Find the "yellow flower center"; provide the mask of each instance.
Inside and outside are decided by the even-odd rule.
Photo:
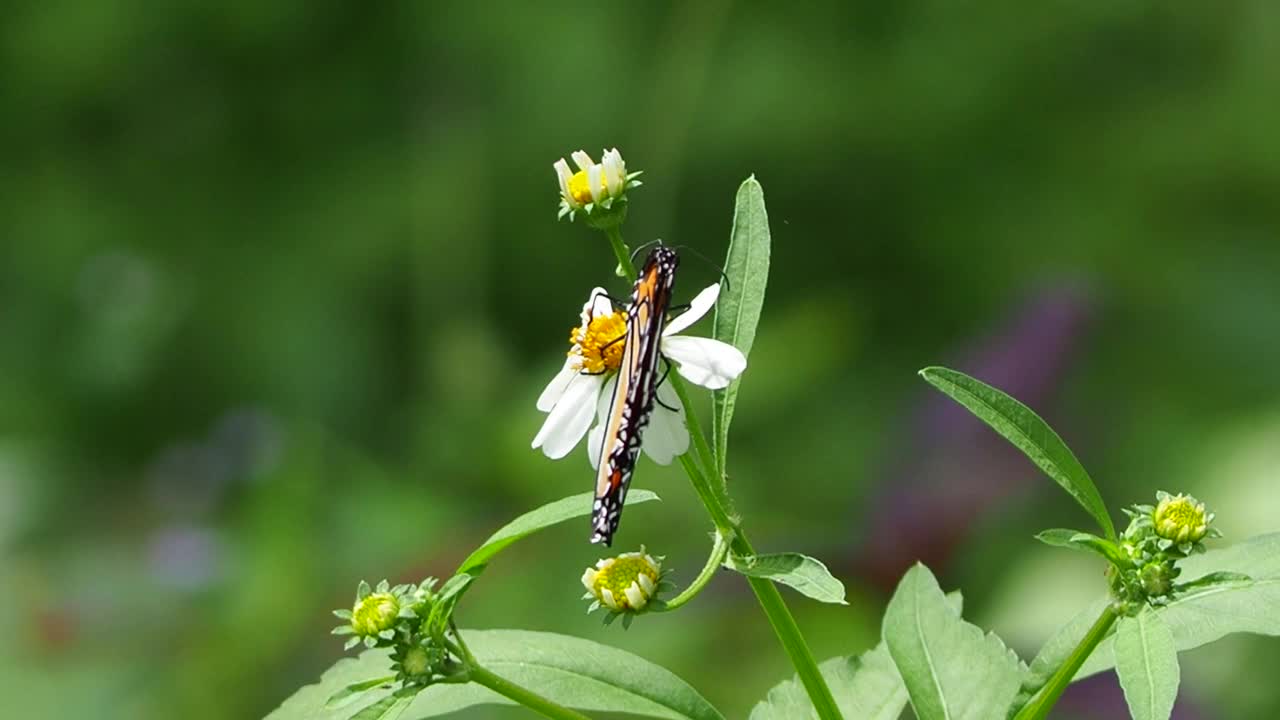
[[[620,366],[623,347],[624,343],[622,339],[626,331],[626,313],[614,312],[607,314],[598,315],[590,320],[586,328],[576,327],[571,331],[570,342],[574,347],[569,354],[579,354],[579,369],[588,373],[597,374],[609,371],[617,371]]]
[[[1207,522],[1204,506],[1193,498],[1181,495],[1162,500],[1157,507],[1153,518],[1157,533],[1162,537],[1180,542],[1194,542],[1203,538],[1207,533]]]
[[[363,636],[371,636],[388,629],[394,624],[400,610],[399,603],[395,596],[390,593],[374,593],[357,602],[353,608],[351,624],[356,633]]]
[[[632,555],[619,557],[599,571],[593,584],[593,592],[598,598],[605,589],[610,590],[615,601],[625,607],[630,606],[626,596],[626,591],[637,579],[640,574],[646,575],[655,586],[658,581],[659,571],[642,555],[636,556]]]
[[[573,177],[568,178],[568,193],[573,196],[573,200],[578,200],[583,206],[596,199],[591,196],[591,182],[586,177],[586,170],[579,170],[579,172],[573,173]],[[600,178],[600,186],[604,187],[604,177]]]

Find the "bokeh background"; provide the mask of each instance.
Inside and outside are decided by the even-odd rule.
[[[850,590],[848,608],[788,597],[819,658],[862,651],[874,644],[886,596],[907,564],[921,558],[967,598],[966,614],[1030,657],[1050,632],[1103,587],[1096,562],[1034,543],[1033,531],[1088,519],[1031,465],[917,379],[918,367],[947,363],[1001,386],[1040,410],[1066,436],[1113,505],[1151,500],[1157,488],[1192,491],[1216,508],[1229,541],[1280,528],[1280,132],[1280,5],[1264,0],[1181,3],[736,2],[611,4],[235,1],[221,3],[57,0],[10,5],[0,26],[0,494],[0,692],[7,708],[41,718],[258,718],[342,655],[328,610],[349,604],[357,581],[447,575],[478,541],[515,514],[591,485],[584,451],[554,463],[528,448],[542,418],[533,401],[559,364],[586,290],[612,280],[608,245],[580,224],[557,223],[554,159],[615,144],[643,178],[625,232],[634,244],[659,237],[722,258],[737,184],[754,172],[765,188],[775,242],[769,296],[731,439],[732,488],[758,547],[823,557]],[[600,553],[569,525],[513,547],[496,562],[459,610],[464,625],[562,631],[621,646],[674,669],[735,718],[791,671],[744,584],[724,576],[684,612],[645,619],[627,632],[584,615],[577,577]],[[1280,712],[1280,692],[1239,669],[1275,666],[1280,642],[1236,637],[1185,656],[1179,718],[1270,718]],[[665,499],[628,512],[617,546],[664,553],[682,585],[703,563],[709,526],[680,471],[644,461],[636,480]],[[1073,689],[1060,717],[1124,717],[1113,676]],[[691,298],[717,271],[687,258],[676,293]],[[470,717],[524,717],[488,708]]]

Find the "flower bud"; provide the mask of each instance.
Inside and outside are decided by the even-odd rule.
[[[1208,534],[1209,526],[1213,519],[1213,514],[1207,512],[1204,503],[1197,501],[1193,496],[1180,494],[1173,496],[1160,492],[1160,500],[1152,515],[1152,519],[1157,535],[1178,544],[1195,543],[1201,540]]]
[[[656,594],[661,575],[661,566],[658,560],[644,552],[643,547],[640,552],[625,553],[612,558],[600,560],[594,568],[587,568],[582,577],[582,582],[588,592],[587,598],[594,597],[599,604],[616,613],[636,612],[644,609]]]
[[[1148,598],[1156,598],[1168,595],[1172,589],[1174,580],[1180,572],[1170,562],[1152,562],[1142,567],[1139,573],[1139,578],[1142,584],[1143,591]]]
[[[376,592],[356,601],[352,611],[351,625],[357,634],[363,636],[375,636],[393,627],[399,617],[400,611],[400,604],[396,596],[389,592]]]

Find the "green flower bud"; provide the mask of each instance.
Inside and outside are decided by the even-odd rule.
[[[1160,500],[1152,515],[1152,520],[1157,534],[1162,538],[1180,544],[1200,542],[1207,534],[1214,515],[1207,512],[1204,503],[1197,501],[1193,496],[1180,494],[1175,496],[1161,493]]]
[[[376,592],[356,601],[352,610],[351,624],[356,634],[363,636],[375,636],[392,628],[395,624],[400,614],[400,604],[398,598],[390,592]]]
[[[432,668],[432,659],[430,653],[420,645],[416,645],[407,649],[401,661],[401,666],[405,674],[411,677],[416,677],[429,674]]]
[[[1150,598],[1161,597],[1169,594],[1173,585],[1173,581],[1180,572],[1170,563],[1152,562],[1142,567],[1139,573],[1139,577],[1142,584],[1143,592]]]

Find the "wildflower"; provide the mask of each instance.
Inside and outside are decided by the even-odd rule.
[[[1209,525],[1215,516],[1211,513],[1207,513],[1205,505],[1189,495],[1181,494],[1174,496],[1162,493],[1152,515],[1152,519],[1156,532],[1160,537],[1180,544],[1195,543],[1205,538],[1209,531]]]
[[[603,288],[595,288],[581,311],[581,324],[570,332],[571,347],[564,365],[538,398],[537,409],[549,414],[531,445],[555,460],[568,454],[592,426],[592,418],[599,418],[587,445],[592,466],[598,466],[604,428],[621,361],[626,327],[626,312],[616,309]],[[720,288],[717,283],[700,292],[691,303],[689,310],[667,323],[658,349],[686,380],[711,390],[724,388],[746,369],[746,357],[736,348],[719,340],[677,335],[705,315],[716,302]],[[657,400],[641,447],[652,460],[665,465],[688,450],[690,440],[684,417],[685,409],[673,389],[664,382],[657,387]]]
[[[578,172],[572,173],[567,162],[562,158],[553,164],[559,180],[561,199],[559,217],[569,216],[571,221],[579,211],[589,216],[605,211],[615,210],[614,205],[624,203],[626,191],[642,184],[637,178],[641,172],[627,174],[623,158],[615,148],[603,151],[601,164],[595,163],[589,155],[580,149],[571,156],[579,168]]]
[[[613,558],[599,560],[594,568],[587,568],[581,580],[588,592],[583,599],[595,599],[592,610],[602,606],[615,613],[642,611],[656,595],[661,577],[661,565],[659,560],[648,554],[642,548],[640,552],[624,553]]]

